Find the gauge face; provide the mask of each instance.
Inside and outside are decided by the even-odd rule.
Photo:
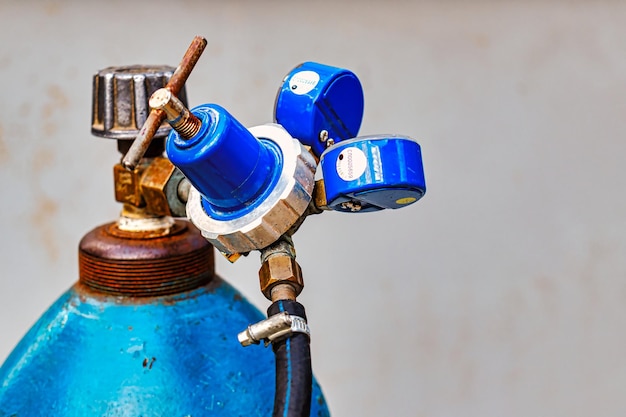
[[[352,181],[360,177],[365,172],[367,165],[367,159],[365,153],[357,147],[348,147],[340,152],[336,160],[336,170],[339,177],[345,181]]]
[[[308,71],[300,71],[294,74],[289,81],[289,91],[297,95],[301,95],[306,94],[313,90],[318,84],[320,80],[320,75],[316,72],[306,70]]]

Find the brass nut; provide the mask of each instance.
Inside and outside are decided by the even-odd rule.
[[[313,200],[316,208],[323,210],[329,210],[328,204],[326,196],[325,185],[323,178],[319,180],[315,181],[313,196]]]
[[[303,288],[304,284],[301,269],[297,262],[291,257],[287,255],[274,255],[266,260],[262,265],[259,271],[260,284],[261,290],[265,297],[271,300],[271,291],[274,286],[282,283],[292,285],[296,291],[296,295],[299,295]]]
[[[184,178],[182,174],[168,159],[161,157],[156,157],[145,170],[140,182],[141,190],[146,204],[146,208],[149,213],[157,215],[165,215],[177,217],[181,217],[185,216],[185,204],[178,199],[178,183]]]
[[[141,207],[145,206],[145,202],[141,192],[140,179],[144,170],[143,166],[138,167],[132,171],[128,171],[120,164],[116,164],[114,167],[114,173],[115,195],[116,201],[137,207]]]

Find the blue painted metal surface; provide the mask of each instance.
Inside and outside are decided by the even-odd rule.
[[[320,159],[327,201],[330,208],[341,211],[351,211],[353,204],[346,205],[345,202],[357,202],[361,205],[360,212],[374,211],[388,208],[395,209],[404,207],[419,200],[426,191],[426,187],[420,146],[413,140],[406,137],[391,135],[379,136],[366,136],[342,142],[327,149]]]
[[[356,75],[347,69],[338,68],[313,62],[305,62],[291,71],[285,78],[277,96],[274,111],[275,121],[283,126],[291,135],[307,145],[311,146],[314,153],[318,156],[326,149],[326,143],[320,140],[320,132],[325,129],[331,138],[337,143],[357,136],[362,120],[364,108],[364,99],[362,87]]]
[[[84,417],[89,416],[130,417],[271,416],[274,392],[274,360],[271,349],[258,346],[243,348],[238,343],[236,333],[264,316],[228,284],[216,277],[207,286],[174,296],[136,299],[95,294],[78,283],[53,304],[21,341],[0,369],[0,417],[37,417],[42,416]],[[321,417],[329,414],[318,384],[314,382],[311,416]]]
[[[169,158],[185,175],[204,197],[204,207],[211,216],[220,219],[226,219],[242,216],[256,207],[273,188],[279,177],[282,169],[282,155],[278,147],[271,141],[257,139],[252,134],[221,106],[214,104],[204,104],[191,110],[202,122],[202,128],[196,135],[188,140],[182,139],[176,131],[172,130],[167,140],[166,151]]]

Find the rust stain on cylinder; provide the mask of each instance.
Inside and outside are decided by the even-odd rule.
[[[111,234],[110,230],[115,227],[113,222],[96,228],[87,234],[82,240],[79,247],[79,270],[80,282],[95,291],[113,295],[121,295],[137,297],[145,297],[169,295],[191,290],[208,283],[214,277],[214,263],[213,248],[200,234],[194,226],[185,221],[176,220],[176,233],[161,237],[150,237],[140,235],[129,237]]]

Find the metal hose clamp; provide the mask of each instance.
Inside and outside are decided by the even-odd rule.
[[[238,334],[238,339],[242,346],[248,346],[252,344],[259,344],[263,339],[266,345],[273,342],[289,336],[295,333],[305,333],[310,339],[310,329],[305,319],[299,316],[291,315],[286,312],[282,312],[264,320],[254,324],[249,325],[247,329]]]

